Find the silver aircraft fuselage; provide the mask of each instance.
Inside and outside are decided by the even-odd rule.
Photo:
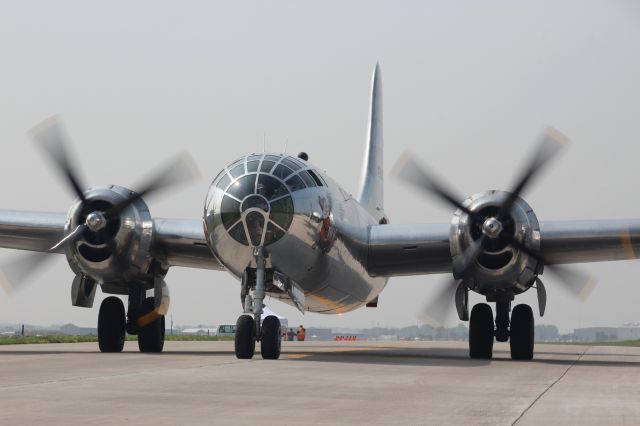
[[[204,223],[206,239],[218,260],[235,278],[242,279],[244,272],[256,267],[253,252],[255,247],[263,246],[267,253],[267,268],[287,278],[289,283],[303,296],[300,309],[314,312],[335,314],[353,310],[374,299],[385,288],[388,278],[371,276],[366,269],[368,233],[369,226],[378,223],[355,199],[324,173],[305,161],[282,154],[258,154],[244,157],[228,166],[213,181],[206,200]],[[292,304],[291,298],[281,291],[267,291],[269,295]]]

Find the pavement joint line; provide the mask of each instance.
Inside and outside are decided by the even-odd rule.
[[[541,392],[521,413],[514,421],[511,425],[512,426],[516,425],[533,406],[553,387],[569,372],[569,370],[577,364],[591,347],[592,346],[587,346],[581,354],[576,358],[572,364],[568,366],[562,374]]]

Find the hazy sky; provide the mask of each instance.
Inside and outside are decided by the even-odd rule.
[[[379,59],[383,74],[386,172],[405,148],[416,152],[464,195],[490,189],[507,189],[540,130],[551,124],[570,137],[574,143],[525,196],[541,220],[640,217],[638,157],[640,138],[640,7],[636,1],[482,1],[238,2],[84,1],[0,2],[0,174],[0,208],[66,212],[73,198],[25,134],[34,124],[55,113],[63,115],[88,185],[130,184],[180,149],[191,151],[203,173],[203,180],[149,202],[153,216],[200,218],[208,185],[221,168],[236,157],[261,150],[264,132],[269,150],[307,151],[315,164],[326,171],[351,192],[356,192],[365,138],[371,69]],[[546,317],[535,321],[558,324],[564,331],[579,326],[640,322],[640,261],[583,265],[601,279],[587,303],[577,303],[555,288],[552,278],[545,279],[549,299]],[[72,308],[69,295],[72,275],[62,256],[35,278],[29,288],[10,299],[0,294],[0,322],[95,324],[101,295],[97,295],[94,309]],[[226,273],[175,268],[167,275],[175,324],[234,323],[240,311],[238,283]],[[289,318],[292,324],[345,326],[398,325],[415,324],[419,308],[444,276],[392,278],[375,309],[364,309],[340,316],[304,315],[274,300],[268,305]],[[393,223],[450,222],[452,210],[407,189],[389,177],[385,187],[387,212]],[[516,300],[537,305],[532,291]],[[17,254],[6,249],[0,252],[0,263]]]

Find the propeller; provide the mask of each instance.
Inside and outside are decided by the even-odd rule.
[[[392,174],[420,190],[469,215],[471,223],[481,225],[482,233],[464,252],[453,261],[452,268],[453,275],[456,280],[464,278],[472,268],[486,243],[499,237],[507,239],[507,243],[537,260],[558,278],[568,292],[582,300],[588,296],[595,282],[594,278],[569,267],[551,264],[537,251],[516,239],[514,235],[502,235],[502,223],[508,220],[513,205],[557,154],[568,144],[568,139],[555,129],[547,128],[538,140],[536,149],[530,161],[526,164],[507,197],[499,207],[496,216],[483,219],[463,204],[460,197],[443,184],[435,175],[412,154],[407,152],[402,155],[392,170]],[[448,283],[435,300],[427,307],[434,310],[429,316],[439,321],[445,319],[452,304],[446,301],[454,296],[457,281]],[[443,309],[432,306],[444,302],[447,306],[443,314],[437,314]]]
[[[153,173],[138,186],[139,190],[131,192],[129,196],[104,209],[92,210],[82,189],[87,187],[79,177],[78,168],[71,160],[68,138],[60,120],[56,115],[43,121],[32,129],[29,134],[61,175],[72,192],[81,201],[80,210],[91,209],[82,223],[53,246],[41,252],[28,253],[4,265],[0,274],[0,284],[8,294],[21,288],[33,274],[43,266],[49,258],[48,254],[61,251],[83,234],[98,241],[104,241],[114,254],[116,242],[107,232],[108,224],[128,207],[143,197],[158,193],[183,182],[199,177],[199,172],[191,156],[185,152],[176,156]]]
[[[428,324],[441,326],[445,324],[447,319],[451,318],[451,313],[453,309],[453,304],[450,302],[454,299],[457,288],[460,283],[460,280],[450,279],[437,284],[436,295],[423,304],[420,309],[419,319]]]

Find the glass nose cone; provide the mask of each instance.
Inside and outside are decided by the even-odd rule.
[[[263,197],[259,195],[253,195],[246,198],[243,202],[241,207],[242,213],[250,209],[259,209],[265,212],[270,212],[270,207],[269,202]]]
[[[259,212],[255,211],[249,212],[245,218],[245,221],[252,245],[254,246],[258,246],[262,245],[262,237],[264,229],[265,219],[263,214]]]

